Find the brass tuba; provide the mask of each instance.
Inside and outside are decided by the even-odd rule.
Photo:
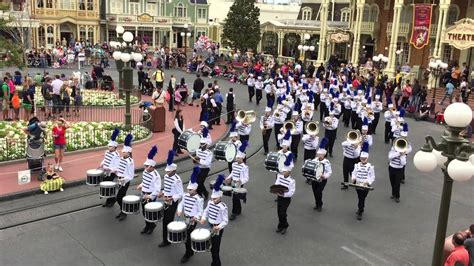
[[[403,137],[397,137],[393,142],[393,146],[396,151],[401,153],[405,153],[408,151],[409,147],[409,143],[407,138]]]
[[[245,111],[241,109],[240,109],[238,110],[237,111],[236,120],[243,123],[248,124],[255,122],[256,119],[256,115],[254,111],[253,110],[249,111]]]
[[[355,145],[359,145],[362,141],[362,137],[361,133],[357,130],[350,130],[346,135],[346,140],[351,144]]]
[[[318,135],[319,131],[319,121],[313,122],[314,121],[307,123],[305,127],[306,133],[310,135]]]
[[[294,122],[291,121],[285,122],[283,126],[284,130],[285,133],[287,130],[291,130],[290,131],[292,135],[296,133],[296,124]]]

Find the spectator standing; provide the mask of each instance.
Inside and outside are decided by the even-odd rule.
[[[451,73],[451,82],[452,82],[454,86],[458,86],[460,84],[460,80],[462,72],[461,71],[459,65],[456,65],[453,69]]]
[[[53,142],[55,154],[55,164],[54,169],[56,170],[63,171],[63,167],[62,169],[61,164],[63,162],[64,154],[66,147],[67,143],[66,138],[66,131],[68,127],[69,129],[69,124],[64,118],[60,117],[59,118],[56,123],[52,130]]]
[[[171,75],[167,91],[169,95],[169,110],[170,112],[174,112],[175,97],[176,83],[176,78],[173,76],[175,75]]]
[[[474,224],[471,224],[469,230],[469,235],[464,242],[464,245],[469,255],[469,266],[474,266]]]
[[[419,98],[421,90],[421,86],[419,83],[418,79],[415,79],[412,89],[412,92],[411,105],[415,107],[415,111],[418,111],[418,107],[420,104]]]
[[[162,87],[159,87],[155,88],[153,93],[152,96],[153,101],[155,106],[162,106],[164,104],[165,100],[165,93],[163,91]]]
[[[467,79],[464,77],[463,77],[461,82],[460,85],[461,94],[462,102],[467,103],[470,93],[470,89],[468,87]]]
[[[103,78],[104,70],[100,64],[97,64],[93,69],[93,73],[92,77],[94,80],[96,84],[96,88],[99,89],[101,89]]]
[[[190,105],[193,106],[194,102],[197,101],[198,101],[197,105],[195,106],[199,107],[199,103],[201,96],[202,90],[204,89],[205,85],[203,80],[201,79],[200,74],[197,74],[193,86],[193,94],[192,101]]]
[[[402,90],[402,100],[400,105],[404,108],[406,109],[409,103],[409,100],[412,95],[412,88],[409,80],[406,80],[406,83]]]
[[[34,99],[35,87],[33,79],[29,76],[26,80],[25,86],[24,87],[25,89],[23,93],[23,98],[22,105],[24,109],[25,113],[24,121],[29,121],[31,113],[32,113],[34,103]]]
[[[164,73],[161,69],[161,67],[158,67],[156,71],[153,74],[153,79],[154,79],[156,83],[156,87],[164,88],[163,87],[164,80],[165,78]]]
[[[14,113],[14,119],[15,121],[19,121],[19,116],[21,104],[20,98],[18,94],[18,91],[15,91],[14,96],[13,94],[12,100],[11,100]]]
[[[215,116],[216,120],[215,120],[217,125],[220,125],[221,121],[222,105],[222,104],[224,100],[219,88],[217,87],[215,88],[214,99],[216,104],[215,111]]]
[[[445,99],[449,97],[449,100],[451,104],[452,102],[452,97],[455,87],[452,81],[448,81],[447,85],[446,83],[445,93],[444,97],[442,99],[439,103],[441,106],[444,103]]]
[[[70,108],[71,94],[72,92],[69,83],[69,81],[66,81],[63,85],[60,92],[61,97],[61,101],[60,114],[60,116],[65,109],[66,112],[66,116],[69,117],[70,115]]]
[[[79,52],[77,58],[78,56],[78,61],[79,71],[82,68],[84,68],[86,58],[85,55],[84,49],[81,49]]]
[[[143,71],[143,67],[140,67],[137,73],[138,79],[138,86],[140,90],[143,90],[143,85],[145,81],[146,75],[147,74]]]
[[[234,97],[233,88],[230,88],[228,93],[226,95],[226,103],[227,119],[226,124],[231,124],[235,118],[235,110]]]
[[[43,97],[44,101],[44,110],[46,114],[47,119],[50,119],[51,117],[51,113],[53,105],[53,89],[51,83],[52,82],[50,77],[47,77],[44,82],[41,89],[41,93]]]
[[[453,235],[452,240],[452,244],[454,245],[454,249],[450,254],[446,260],[444,264],[444,266],[466,265],[469,265],[469,256],[468,252],[464,246],[465,237],[463,233],[462,232],[458,232]]]
[[[5,121],[9,119],[8,115],[9,115],[10,94],[10,90],[8,84],[9,79],[6,75],[3,80],[4,81],[2,84],[2,89],[0,97],[1,103],[1,107],[3,114],[3,120],[5,120]]]
[[[185,131],[185,127],[183,115],[181,114],[182,110],[181,109],[177,109],[175,114],[174,123],[174,127],[172,131],[173,135],[174,135],[173,150],[177,151],[178,154],[182,154],[183,153],[181,150],[181,149],[178,144],[178,139],[181,134]]]

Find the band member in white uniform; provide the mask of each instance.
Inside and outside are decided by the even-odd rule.
[[[285,161],[284,166],[281,172],[277,174],[277,178],[275,184],[276,185],[281,185],[287,187],[289,191],[282,193],[278,194],[277,203],[277,212],[279,221],[276,232],[278,233],[285,234],[289,225],[287,219],[287,210],[291,202],[291,198],[295,192],[295,180],[291,176],[291,171],[293,167],[293,157],[291,152],[287,157]]]
[[[290,151],[291,141],[291,135],[290,130],[287,130],[285,134],[279,134],[280,143],[281,149],[278,151],[286,155],[292,152]]]
[[[316,151],[318,147],[319,139],[319,138],[315,133],[317,132],[310,132],[312,133],[307,133],[303,135],[302,139],[304,146],[304,161],[308,160],[309,159],[314,159],[316,155]]]
[[[247,141],[249,140],[249,136],[251,132],[252,128],[252,126],[253,125],[242,122],[237,122],[236,129],[237,133],[239,134],[239,138],[241,142],[244,142],[246,139]]]
[[[264,91],[265,89],[267,103],[271,101],[272,101],[273,104],[275,102],[276,87],[273,82],[273,78],[272,80],[271,78],[264,82]],[[272,106],[269,107],[273,107],[273,105]]]
[[[300,118],[298,111],[294,110],[292,114],[292,120],[295,125],[295,130],[292,134],[291,150],[294,156],[294,160],[296,161],[298,156],[298,147],[301,139],[301,135],[303,132],[303,122]]]
[[[207,199],[208,197],[209,192],[207,190],[205,186],[205,181],[209,173],[213,157],[213,152],[208,149],[208,145],[205,139],[201,139],[200,144],[200,148],[196,151],[196,155],[193,160],[195,164],[199,165],[200,171],[198,179],[198,188],[197,190],[199,195]]]
[[[286,114],[283,110],[282,99],[279,97],[277,101],[278,101],[278,105],[273,114],[274,122],[274,130],[275,138],[278,149],[280,149],[281,148],[279,142],[278,136],[280,132],[282,127],[286,120]]]
[[[363,120],[363,124],[361,128],[361,134],[363,143],[365,141],[367,141],[369,143],[369,147],[371,147],[373,144],[373,139],[371,134],[370,133],[369,128],[370,130],[370,125],[369,125],[367,117],[366,116]]]
[[[229,134],[229,138],[230,138],[228,142],[234,145],[238,149],[240,146],[241,145],[241,141],[239,140],[239,136],[237,132],[235,131],[236,123],[238,123],[234,120],[231,125],[230,133]],[[229,174],[232,170],[232,163],[234,162],[228,162],[228,166]]]
[[[249,102],[252,102],[252,99],[255,94],[255,77],[254,79],[253,74],[249,74],[249,76],[247,80],[248,92],[249,98]]]
[[[387,97],[387,101],[388,107],[389,109],[384,112],[385,125],[384,138],[385,143],[388,144],[390,139],[391,139],[392,134],[391,127],[391,122],[392,120],[395,116],[395,111],[394,106],[391,102],[391,98],[389,97]]]
[[[194,253],[191,248],[191,238],[190,233],[195,229],[196,225],[200,220],[202,216],[203,212],[203,198],[197,194],[199,167],[195,166],[192,173],[190,180],[187,187],[188,192],[184,194],[183,200],[180,201],[177,208],[177,216],[179,217],[184,214],[187,224],[187,235],[185,245],[186,250],[184,255],[181,260],[181,263],[186,263]]]
[[[142,202],[141,200],[143,217],[145,214],[145,206],[148,202],[152,202],[156,200],[158,194],[161,190],[161,178],[157,170],[155,169],[156,163],[153,159],[156,154],[158,150],[156,146],[153,146],[149,152],[146,160],[144,164],[145,168],[142,174],[142,182],[137,186],[137,190],[141,190]],[[156,226],[155,223],[145,221],[145,228],[139,233],[144,234],[151,234]]]
[[[328,147],[328,152],[330,157],[333,157],[332,152],[333,152],[333,148],[336,137],[336,132],[338,125],[339,121],[335,116],[334,110],[330,110],[329,115],[330,116],[325,117],[324,120],[323,125],[325,128],[325,137],[327,137],[329,141]]]
[[[212,144],[212,139],[211,135],[209,131],[207,122],[203,121],[201,121],[200,124],[200,129],[197,133],[201,135],[201,139],[205,139],[208,146]]]
[[[131,134],[128,134],[124,141],[124,145],[122,149],[122,156],[120,159],[118,168],[117,173],[119,188],[116,198],[121,211],[116,217],[120,221],[124,220],[128,216],[122,212],[122,200],[126,193],[128,189],[130,182],[134,177],[134,172],[135,170],[134,165],[134,161],[131,156],[132,154],[132,149],[131,144],[133,137]]]
[[[116,140],[120,132],[117,127],[113,132],[110,140],[108,144],[108,149],[105,153],[104,158],[100,164],[99,168],[103,169],[105,174],[104,181],[112,181],[118,176],[116,175],[120,160],[120,155],[117,149],[118,144]],[[108,198],[102,205],[102,207],[112,207],[117,199],[114,198]]]
[[[326,147],[329,141],[326,137],[321,140],[320,146],[317,152],[317,156],[314,160],[322,164],[324,169],[321,176],[319,181],[312,180],[312,189],[315,201],[315,205],[314,209],[320,212],[322,211],[323,201],[322,202],[323,191],[327,183],[327,179],[332,175],[332,171],[331,164],[329,160],[325,158],[327,153]]]
[[[393,145],[388,155],[389,163],[389,175],[392,191],[391,199],[398,203],[400,202],[400,187],[403,180],[404,184],[405,171],[405,167],[407,163],[407,154],[411,152],[412,148],[410,144],[408,144],[407,150],[403,152],[397,151]],[[407,131],[403,130],[401,137],[407,137]]]
[[[355,165],[351,180],[354,183],[358,184],[362,184],[366,186],[371,186],[375,179],[374,166],[368,162],[369,153],[368,152],[369,148],[369,144],[365,141],[362,146],[362,150],[360,156],[360,162]],[[365,205],[365,200],[370,190],[365,189],[355,188],[358,196],[358,211],[356,212],[358,220],[361,220]]]
[[[224,232],[224,229],[228,223],[228,211],[227,207],[225,203],[221,201],[223,194],[221,190],[221,186],[224,180],[224,175],[219,175],[214,186],[211,196],[211,198],[208,202],[207,206],[205,209],[201,220],[201,224],[205,224],[206,220],[210,225],[212,229],[211,242],[211,247],[212,261],[211,265],[216,266],[220,266],[221,264],[219,253],[222,236]]]
[[[265,156],[269,151],[268,141],[269,141],[274,125],[274,119],[272,114],[272,110],[271,106],[273,105],[273,101],[269,100],[271,101],[267,102],[267,107],[265,108],[265,112],[263,116],[261,116],[260,121],[260,128],[262,132],[263,143],[264,151]]]
[[[248,141],[244,141],[239,148],[235,161],[232,167],[232,171],[226,179],[226,183],[231,184],[233,183],[235,188],[240,188],[249,181],[249,168],[244,161],[245,157],[246,157],[245,150],[248,145]],[[241,214],[242,209],[241,204],[241,199],[233,192],[232,201],[232,213],[229,220],[234,220],[237,216]],[[244,198],[244,202],[246,201]]]
[[[256,100],[256,104],[259,105],[261,99],[263,98],[262,93],[262,92],[264,85],[263,81],[261,76],[259,76],[258,75],[257,80],[255,83]]]
[[[378,125],[380,117],[380,113],[382,112],[383,108],[383,104],[380,100],[380,95],[378,94],[375,95],[375,99],[372,103],[372,105],[371,107],[374,113],[374,119],[371,124],[371,128],[370,132],[373,134],[376,134],[377,125]]]
[[[358,143],[351,143],[350,141],[346,140],[341,144],[342,146],[344,159],[343,160],[343,182],[341,185],[341,190],[345,190],[349,188],[348,187],[345,183],[349,182],[349,178],[351,175],[354,169],[355,164],[359,162],[359,158],[361,150],[361,145]]]
[[[171,150],[168,152],[167,165],[165,169],[165,174],[163,180],[163,191],[159,193],[159,197],[163,198],[164,204],[164,213],[162,225],[163,225],[162,232],[162,241],[158,246],[159,248],[167,246],[171,244],[167,239],[168,233],[167,228],[168,224],[174,220],[174,219],[179,201],[183,198],[183,187],[181,178],[176,174],[177,165],[173,163],[174,153],[175,151]]]

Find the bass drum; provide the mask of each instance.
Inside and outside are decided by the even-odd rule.
[[[191,131],[185,131],[179,136],[178,141],[178,146],[186,150],[190,153],[194,153],[195,152],[199,149],[200,145],[201,136]]]
[[[228,142],[220,141],[216,143],[213,153],[214,154],[214,158],[219,161],[226,161],[226,150]]]
[[[322,175],[324,171],[324,165],[318,161],[312,160],[313,159],[309,159],[304,162],[304,163],[302,167],[302,172],[303,176],[309,179],[320,182],[321,180]]]
[[[285,159],[286,161],[286,157],[284,154],[276,152],[269,152],[267,156],[264,163],[267,170],[274,172],[280,172],[282,168],[283,170]]]

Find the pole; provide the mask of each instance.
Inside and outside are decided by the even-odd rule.
[[[441,197],[440,208],[438,220],[435,243],[432,261],[432,266],[439,266],[443,265],[444,244],[445,242],[449,213],[453,180],[448,176],[447,169],[443,167],[444,176],[444,180],[442,193]],[[448,162],[446,165],[450,164]]]
[[[133,83],[133,71],[131,67],[130,66],[130,62],[126,63],[124,68],[123,69],[123,75],[125,98],[125,129],[127,130],[131,130],[131,110],[130,96],[132,89]]]
[[[433,88],[433,92],[432,99],[436,100],[436,92],[437,88],[439,85],[439,75],[438,70],[435,70],[435,72],[433,76],[435,77],[435,87]]]
[[[123,99],[124,94],[123,90],[124,86],[123,81],[123,68],[124,64],[123,61],[119,60],[116,60],[116,66],[119,73],[119,85],[118,83],[119,97],[121,99]]]

